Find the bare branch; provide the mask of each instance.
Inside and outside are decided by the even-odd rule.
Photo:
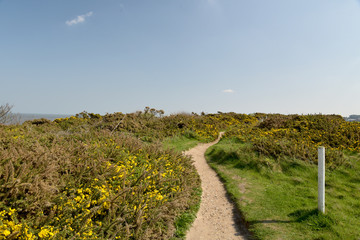
[[[11,112],[11,111],[13,107],[14,106],[7,103],[5,104],[0,106],[0,124],[8,124],[15,123],[16,119],[16,115]]]

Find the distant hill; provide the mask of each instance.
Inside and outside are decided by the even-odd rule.
[[[347,121],[360,121],[360,115],[350,115],[349,117],[345,117],[343,118]]]

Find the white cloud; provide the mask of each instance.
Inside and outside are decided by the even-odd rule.
[[[92,16],[93,14],[92,10],[91,12],[85,13],[87,14],[77,16],[75,19],[69,20],[65,22],[68,26],[74,25],[80,23],[84,22],[86,18]]]
[[[226,90],[221,91],[224,93],[234,93],[234,90],[230,89],[226,89]]]

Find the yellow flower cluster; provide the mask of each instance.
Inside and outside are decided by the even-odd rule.
[[[238,125],[226,134],[229,136],[235,136],[243,142],[251,142],[256,150],[264,154],[272,156],[277,158],[284,155],[299,158],[306,161],[317,162],[317,147],[321,146],[325,146],[327,150],[327,160],[330,166],[335,166],[341,164],[344,160],[343,155],[343,151],[360,152],[360,123],[356,122],[347,122],[340,117],[323,115],[294,116],[276,115],[265,115],[261,120],[251,121],[251,124],[243,122]]]
[[[10,208],[7,210],[0,211],[0,240],[2,240],[9,239],[11,235],[11,237],[22,240],[29,240],[36,239],[35,235],[30,231],[28,226],[25,224],[19,223],[16,219],[16,210],[14,209]]]
[[[190,122],[190,126],[189,128],[197,135],[199,139],[207,141],[210,141],[216,139],[219,133],[219,130],[216,125],[215,122],[209,121],[203,120],[205,121],[201,121],[198,119],[196,119],[193,117]]]
[[[113,224],[108,221],[110,215],[117,211],[118,218],[126,219],[127,222],[136,221],[140,224],[153,217],[159,207],[169,201],[174,195],[182,190],[181,183],[185,173],[185,169],[182,165],[182,157],[178,156],[175,160],[172,154],[151,155],[142,150],[131,152],[118,145],[113,139],[101,139],[85,146],[98,157],[93,160],[106,178],[93,178],[76,184],[68,185],[58,196],[55,200],[55,204],[51,210],[53,217],[45,226],[33,226],[32,234],[25,229],[20,231],[24,226],[3,220],[3,239],[15,231],[19,231],[19,235],[23,239],[66,239],[74,236],[78,239],[91,239],[96,238],[95,232],[100,232]],[[135,233],[130,228],[130,235]],[[117,157],[112,160],[109,155]],[[109,159],[104,162],[98,159]],[[78,161],[84,161],[80,157]],[[11,212],[5,216],[11,216]]]
[[[87,119],[86,118],[82,118],[74,116],[69,116],[71,117],[61,118],[57,118],[52,122],[59,123],[63,122],[76,121],[87,121]]]

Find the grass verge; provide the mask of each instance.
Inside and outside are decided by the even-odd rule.
[[[195,187],[192,192],[188,202],[188,208],[179,215],[175,220],[174,224],[176,229],[174,235],[171,239],[174,240],[181,239],[185,239],[186,233],[190,228],[196,217],[196,215],[200,207],[201,197],[202,191],[201,187]],[[187,136],[180,135],[182,136],[176,136],[168,138],[163,141],[163,147],[166,149],[172,149],[178,152],[185,151],[196,146],[199,142],[197,139]]]
[[[194,138],[181,135],[177,135],[177,136],[167,138],[163,141],[163,145],[165,149],[174,149],[174,150],[179,152],[187,150],[196,146],[199,142],[198,140]]]
[[[171,240],[184,239],[185,239],[187,231],[189,230],[192,224],[196,218],[196,215],[200,207],[201,197],[202,193],[202,189],[200,188],[194,188],[189,201],[189,208],[178,216],[175,220],[175,224],[176,230],[174,236]]]
[[[358,155],[347,155],[347,164],[330,171],[326,170],[326,214],[320,214],[317,210],[317,166],[300,160],[284,157],[277,159],[261,156],[252,150],[251,145],[243,143],[234,138],[222,139],[218,144],[208,149],[206,153],[207,160],[223,180],[227,190],[248,223],[249,229],[256,239],[360,239],[360,202],[360,179],[359,175],[360,165]]]

